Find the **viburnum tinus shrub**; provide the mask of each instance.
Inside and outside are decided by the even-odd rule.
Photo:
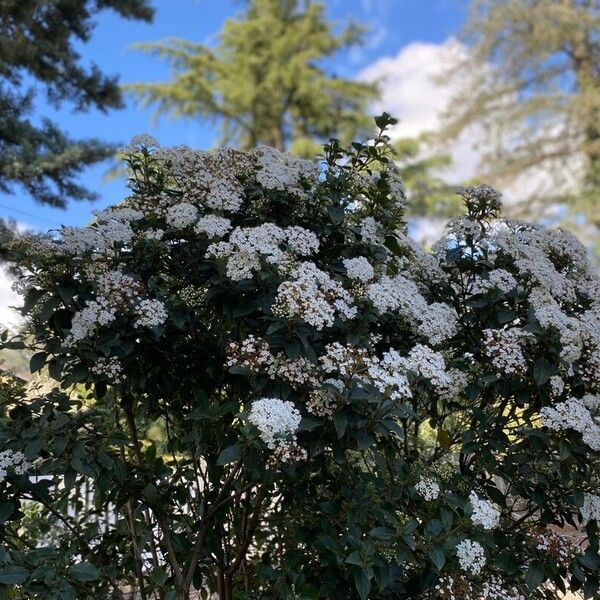
[[[557,589],[582,589],[591,597],[598,588],[598,476],[600,380],[600,284],[581,245],[568,233],[500,219],[498,194],[486,186],[462,190],[467,214],[449,223],[448,232],[429,253],[407,237],[403,217],[405,197],[391,158],[385,128],[392,120],[383,115],[377,138],[344,150],[333,140],[317,163],[262,147],[247,153],[225,150],[209,153],[159,147],[151,140],[138,140],[125,152],[132,176],[130,198],[102,212],[85,228],[63,228],[55,238],[21,241],[15,247],[29,335],[38,351],[32,358],[32,370],[45,369],[69,393],[3,399],[3,472],[0,583],[29,598],[113,598],[136,592],[140,598],[182,599],[215,594],[224,599],[451,598],[509,600],[556,597]],[[49,521],[43,535],[17,536],[34,505]]]

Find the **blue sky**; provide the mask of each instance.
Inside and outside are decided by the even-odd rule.
[[[79,47],[84,63],[94,62],[106,73],[119,75],[121,83],[161,81],[168,78],[168,67],[154,58],[132,50],[129,46],[138,41],[155,41],[169,37],[179,37],[212,45],[224,20],[238,13],[242,6],[240,0],[153,0],[156,11],[154,22],[149,24],[123,20],[107,10],[100,15],[90,42]],[[440,44],[458,31],[465,15],[468,0],[325,0],[329,18],[342,24],[350,18],[370,28],[365,46],[336,57],[330,67],[336,74],[351,77],[382,57],[395,55],[404,47],[416,42]],[[172,120],[163,117],[157,122],[153,122],[151,109],[142,111],[130,97],[126,109],[103,114],[97,111],[73,113],[67,104],[58,111],[51,110],[40,98],[37,115],[49,116],[74,138],[95,137],[111,142],[125,144],[134,134],[151,133],[164,145],[186,144],[198,148],[210,148],[216,137],[216,130],[211,124],[197,120]],[[88,221],[93,210],[118,202],[127,194],[123,180],[106,181],[105,174],[112,163],[103,163],[87,170],[80,177],[81,182],[101,197],[96,203],[71,202],[66,211],[37,205],[18,188],[13,196],[0,193],[0,216],[11,217],[28,227],[40,230],[55,228],[62,224],[81,225]]]

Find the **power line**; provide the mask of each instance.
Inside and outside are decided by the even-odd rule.
[[[6,205],[0,204],[0,208],[17,213],[24,215],[37,220],[46,222],[56,226],[61,226],[61,224],[55,221],[47,219],[26,211],[8,206]]]

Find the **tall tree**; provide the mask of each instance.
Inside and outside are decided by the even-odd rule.
[[[469,47],[466,58],[448,74],[462,82],[461,91],[449,108],[443,138],[454,138],[473,125],[479,126],[487,135],[483,164],[485,175],[501,183],[525,176],[531,179],[532,169],[539,168],[546,178],[546,185],[532,191],[532,200],[538,200],[537,208],[560,201],[569,202],[574,210],[584,209],[590,222],[600,222],[595,205],[600,198],[600,0],[472,0],[470,14],[465,30],[465,39]]]
[[[25,188],[34,199],[42,203],[64,208],[68,200],[94,199],[94,194],[77,183],[76,176],[86,166],[106,158],[114,152],[114,147],[94,139],[73,140],[55,124],[43,117],[37,122],[30,120],[35,98],[34,86],[43,88],[50,103],[56,107],[67,101],[79,111],[95,108],[104,111],[122,106],[122,95],[116,78],[104,75],[96,65],[83,66],[73,42],[85,42],[89,39],[97,13],[105,9],[112,9],[126,19],[152,20],[153,12],[148,0],[1,0],[0,10],[0,192],[10,193],[19,185]]]
[[[323,5],[305,0],[249,0],[242,16],[226,21],[221,31],[215,49],[180,39],[170,39],[164,42],[140,44],[138,48],[168,61],[172,70],[171,80],[160,83],[139,83],[130,87],[144,105],[156,105],[158,113],[166,113],[176,116],[208,118],[219,122],[221,129],[221,142],[248,149],[262,143],[282,150],[289,149],[299,154],[310,155],[315,149],[315,142],[334,136],[344,139],[359,134],[362,128],[370,128],[371,121],[364,115],[367,104],[376,94],[376,86],[329,75],[322,63],[340,51],[360,43],[363,31],[352,23],[337,35],[325,17]]]

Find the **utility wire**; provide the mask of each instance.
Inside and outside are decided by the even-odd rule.
[[[6,205],[0,204],[0,208],[27,216],[31,218],[51,224],[59,227],[62,225],[55,221],[47,219],[26,211],[8,206]]]

